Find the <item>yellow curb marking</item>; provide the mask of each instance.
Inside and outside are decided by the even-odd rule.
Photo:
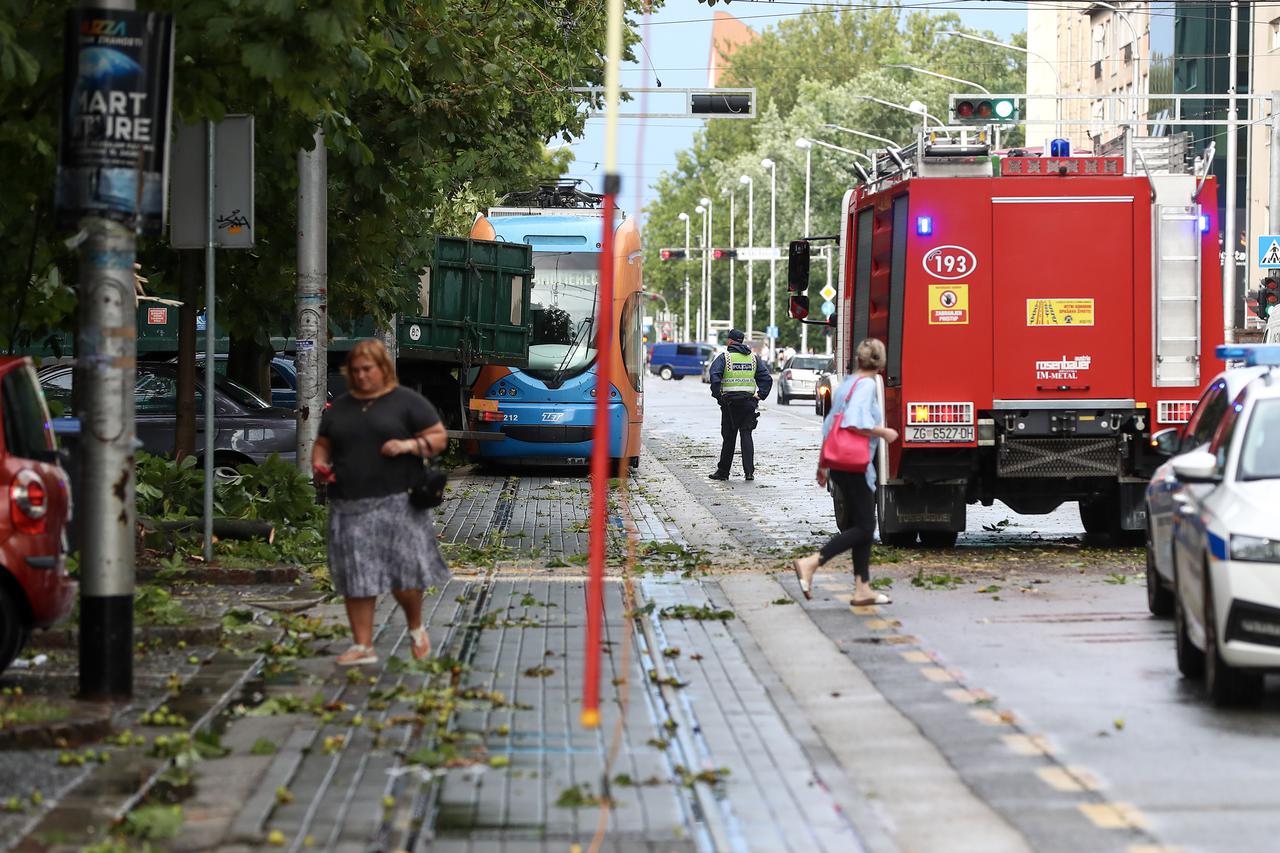
[[[1060,767],[1054,766],[1037,769],[1037,774],[1044,782],[1059,791],[1067,792],[1090,791],[1097,791],[1101,789],[1101,785],[1091,773],[1083,768],[1077,767]]]
[[[974,704],[979,700],[973,691],[961,688],[951,688],[944,691],[944,695],[953,701],[962,704]]]
[[[911,635],[888,635],[881,638],[881,641],[888,644],[903,645],[914,645],[918,643],[917,638]]]
[[[953,676],[945,669],[938,667],[921,667],[920,672],[929,680],[936,683],[944,683],[955,682]]]
[[[987,708],[976,708],[969,711],[970,716],[984,724],[994,726],[1011,725],[1015,722],[1015,718],[1012,712],[1008,711],[998,711]]]
[[[868,619],[864,622],[867,628],[874,631],[879,630],[888,630],[900,627],[902,622],[895,620],[873,619]]]
[[[854,615],[863,616],[876,616],[879,612],[877,605],[859,605],[851,607]],[[847,603],[852,602],[852,593],[838,597]]]
[[[1016,734],[1014,735],[1004,735],[1003,740],[1010,749],[1019,755],[1030,756],[1051,755],[1052,751],[1046,738],[1038,735],[1032,736]]]
[[[1109,802],[1107,803],[1085,803],[1078,806],[1082,813],[1099,828],[1106,829],[1147,829],[1147,821],[1144,815],[1131,804],[1122,802]]]
[[[905,651],[900,653],[903,659],[911,663],[916,663],[923,664],[932,662],[932,660],[926,652],[915,650]]]

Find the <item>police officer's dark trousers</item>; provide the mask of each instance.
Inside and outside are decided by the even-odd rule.
[[[753,395],[741,394],[726,394],[721,397],[722,431],[722,446],[717,473],[726,476],[730,473],[736,444],[740,435],[743,471],[746,476],[754,476],[754,450],[752,434],[756,420],[756,411],[758,402]]]

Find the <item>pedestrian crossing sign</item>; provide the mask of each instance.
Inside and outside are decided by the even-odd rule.
[[[1280,235],[1263,235],[1258,237],[1258,267],[1265,269],[1280,268]]]

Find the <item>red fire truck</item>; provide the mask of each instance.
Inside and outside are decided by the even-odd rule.
[[[1085,530],[1119,535],[1145,528],[1143,488],[1159,461],[1149,438],[1155,431],[1185,422],[1212,370],[1212,352],[1223,336],[1215,181],[1188,155],[1186,137],[1146,140],[1127,170],[1124,156],[994,156],[978,131],[967,129],[921,137],[915,146],[879,153],[875,172],[845,196],[840,237],[841,259],[836,314],[837,369],[843,371],[857,342],[869,336],[884,341],[889,355],[883,386],[887,423],[903,437],[882,458],[878,513],[883,542],[948,546],[965,527],[967,504],[1002,501],[1018,513],[1040,514],[1077,500]],[[833,495],[838,524],[845,527],[845,502],[837,490]],[[828,377],[819,413],[840,378]]]

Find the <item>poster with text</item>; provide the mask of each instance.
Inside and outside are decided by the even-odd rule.
[[[73,9],[68,11],[65,38],[64,76],[56,198],[59,226],[72,230],[83,216],[100,216],[125,222],[148,234],[160,234],[164,229],[172,70],[173,23],[171,15],[110,9]]]

